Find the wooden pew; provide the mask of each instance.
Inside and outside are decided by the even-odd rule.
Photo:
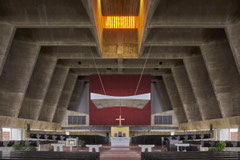
[[[9,160],[9,159],[24,160],[43,160],[41,159],[56,160],[58,159],[65,160],[71,159],[76,160],[100,160],[100,154],[98,153],[92,152],[94,153],[84,152],[53,152],[45,151],[33,152],[29,151],[29,152],[24,151],[18,152],[14,151],[16,152],[0,152],[0,159]]]
[[[141,159],[144,160],[211,160],[239,160],[240,158],[240,152],[145,152],[141,154]]]

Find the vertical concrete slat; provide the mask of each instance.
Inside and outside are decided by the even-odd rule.
[[[202,116],[202,120],[208,120],[213,119],[222,118],[221,112],[213,89],[209,77],[202,55],[196,55],[198,56],[188,57],[184,58],[184,63],[192,88],[200,109],[200,112]]]
[[[225,28],[225,32],[227,36],[232,52],[235,59],[236,64],[238,69],[239,74],[240,72],[240,44],[239,46],[240,42],[240,24],[235,24],[237,25],[229,25]]]
[[[163,104],[165,112],[166,111],[172,110],[173,109],[170,101],[169,96],[167,92],[166,87],[163,81],[164,80],[158,80],[158,85],[160,92],[161,97]]]
[[[72,111],[77,111],[77,105],[80,98],[81,93],[84,83],[84,81],[78,79],[76,82],[73,92],[71,99],[68,105],[68,109]]]
[[[240,76],[230,47],[227,41],[223,41],[225,42],[216,43],[212,43],[204,45],[201,46],[201,49],[202,53],[206,66],[208,70],[209,76],[212,82],[214,89],[223,117],[229,117],[236,116],[240,115]]]
[[[11,46],[15,33],[16,28],[13,25],[4,23],[0,23],[0,36],[1,34],[0,39],[0,75],[1,75],[6,59],[8,55],[9,50]]]
[[[54,57],[40,53],[30,81],[24,99],[18,118],[24,118],[36,120],[39,116],[40,111],[49,85],[57,62],[57,59]]]
[[[32,74],[33,69],[38,56],[39,50],[40,47],[34,44],[32,44],[24,42],[17,41],[13,41],[13,45],[12,45],[1,76],[0,79],[0,105],[1,111],[0,113],[1,115],[17,117],[18,113],[19,113],[24,96],[30,79]]]
[[[202,119],[199,109],[199,106],[196,101],[194,93],[193,93],[191,85],[185,69],[184,65],[179,65],[181,66],[176,66],[172,68],[172,71],[174,79],[175,80],[178,91],[183,104],[184,109],[187,117],[188,117],[189,122],[199,121],[203,120]]]
[[[52,122],[53,118],[62,90],[64,86],[65,80],[66,80],[69,69],[68,67],[60,66],[62,65],[57,65],[54,71],[50,84],[45,97],[40,113],[38,120]]]
[[[188,120],[186,116],[186,114],[183,107],[176,85],[172,75],[165,75],[164,74],[163,79],[164,82],[169,96],[173,109],[178,120],[178,123],[184,123],[188,122]]]
[[[64,116],[67,110],[68,105],[70,101],[73,91],[75,85],[77,80],[77,74],[71,73],[69,73],[65,83],[57,106],[56,113],[55,111],[53,122],[60,123],[62,123],[62,121],[64,118]]]

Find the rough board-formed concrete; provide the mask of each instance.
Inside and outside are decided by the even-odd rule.
[[[62,123],[62,121],[67,110],[68,105],[70,101],[73,91],[74,88],[76,83],[77,78],[77,74],[72,73],[68,73],[68,76],[65,82],[64,87],[61,94],[57,107],[56,112],[55,111],[53,122],[60,123]]]
[[[236,64],[232,54],[231,55],[231,50],[229,45],[228,42],[224,41],[225,42],[207,44],[202,46],[201,48],[203,56],[209,75],[210,78],[212,82],[217,99],[218,100],[220,109],[223,116],[224,117],[229,117],[236,116],[240,114],[240,76],[238,72]]]
[[[37,61],[29,84],[24,99],[19,115],[20,118],[24,118],[37,120],[45,96],[52,77],[53,72],[57,62],[57,59],[54,57],[42,54],[40,54]]]
[[[11,47],[10,52],[3,70],[2,74],[0,78],[0,105],[1,110],[0,115],[12,116],[16,117],[18,114],[20,110],[21,104],[25,95],[26,90],[32,74],[33,68],[37,59],[38,54],[39,52],[39,48],[37,45],[24,42],[16,41],[14,41]]]
[[[180,123],[188,122],[188,118],[187,120],[186,114],[184,110],[183,105],[178,92],[177,89],[177,87],[174,80],[172,75],[165,75],[163,78],[164,83],[165,83],[168,94],[174,111],[178,121]]]
[[[184,63],[186,67],[186,69],[192,88],[197,101],[199,105],[199,109],[202,116],[202,120],[207,120],[211,119],[222,118],[222,117],[214,91],[211,84],[207,70],[205,66],[204,61],[201,55],[198,55],[198,56],[186,58],[184,59]]]
[[[143,74],[149,74],[155,79],[163,77],[164,83],[161,79],[157,82],[161,92],[160,94],[163,100],[164,110],[169,110],[173,108],[180,123],[189,122],[194,125],[196,121],[207,120],[226,117],[240,116],[240,38],[240,0],[235,0],[183,0],[142,0],[139,10],[140,27],[133,44],[139,46],[134,59],[123,58],[122,55],[133,52],[130,49],[115,58],[107,59],[102,59],[102,32],[100,7],[97,0],[53,0],[49,1],[43,0],[0,0],[0,115],[10,116],[2,120],[9,120],[12,116],[31,120],[25,120],[32,123],[38,122],[33,120],[53,121],[60,123],[67,107],[74,111],[78,111],[77,104],[81,96],[81,84],[86,82],[89,75],[97,73],[96,66],[101,74],[141,74],[146,58],[149,57]],[[109,57],[113,56],[112,51],[122,50],[121,45],[120,48],[108,48]],[[115,37],[107,41],[115,44],[114,39],[122,42],[125,37]],[[128,46],[129,39],[124,39],[124,45]],[[11,122],[16,122],[18,118],[13,118]],[[114,37],[109,31],[109,37]],[[130,35],[126,29],[125,34]],[[48,128],[44,123],[43,128]],[[111,14],[111,10],[105,13]],[[23,125],[23,119],[19,119]],[[119,10],[117,7],[114,14]],[[85,110],[79,112],[86,112]]]
[[[43,102],[38,120],[47,121],[52,122],[57,106],[60,97],[68,74],[69,68],[62,66],[58,65],[60,66],[56,66],[47,92]]]
[[[197,103],[194,93],[193,93],[191,85],[186,71],[184,65],[179,65],[181,66],[176,66],[172,68],[172,71],[173,75],[180,97],[181,98],[184,109],[189,122],[200,121],[202,120],[201,114],[199,110],[199,106]]]

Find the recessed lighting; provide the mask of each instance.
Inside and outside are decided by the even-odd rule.
[[[81,61],[78,61],[78,64],[81,65]]]
[[[160,60],[159,65],[162,65],[164,63],[161,61]]]

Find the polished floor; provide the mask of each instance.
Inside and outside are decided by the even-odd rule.
[[[103,148],[100,154],[100,160],[140,160],[141,158],[141,154],[140,149],[136,146],[133,146],[129,147],[103,147]]]

